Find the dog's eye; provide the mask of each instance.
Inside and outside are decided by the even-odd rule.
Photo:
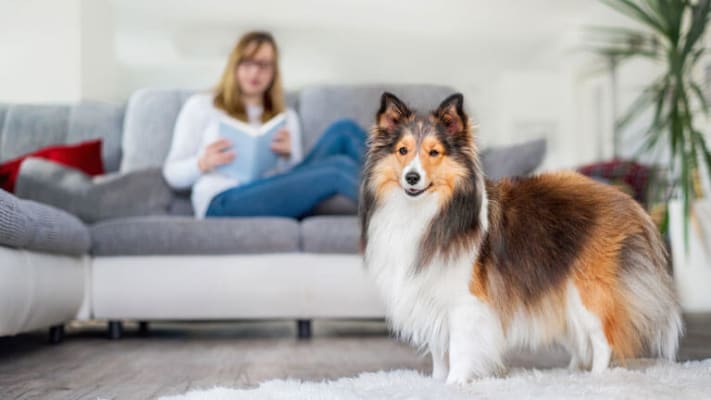
[[[401,155],[406,155],[408,151],[406,147],[400,147],[399,150],[398,150]]]
[[[432,157],[436,157],[440,154],[439,151],[435,150],[431,150],[429,153],[430,156]]]

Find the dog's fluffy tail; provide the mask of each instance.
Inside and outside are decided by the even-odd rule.
[[[645,213],[644,218],[645,222],[643,231],[627,238],[623,244],[620,255],[622,272],[621,276],[622,292],[626,302],[631,324],[639,337],[640,343],[648,354],[671,360],[675,359],[679,344],[679,340],[684,331],[679,303],[668,267],[668,253],[659,233],[650,218]]]

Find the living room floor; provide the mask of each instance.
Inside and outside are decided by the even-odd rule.
[[[119,340],[106,340],[105,324],[91,323],[74,323],[68,327],[64,342],[59,345],[48,345],[46,331],[0,338],[0,399],[148,399],[216,386],[243,387],[253,386],[265,380],[287,378],[318,380],[357,375],[361,372],[396,369],[415,369],[425,373],[430,373],[430,357],[419,357],[413,349],[392,339],[382,321],[315,321],[313,339],[297,340],[295,323],[290,321],[215,323],[153,323],[147,337],[139,336],[135,325],[126,324],[124,336]],[[687,333],[682,342],[678,359],[686,360],[711,358],[711,315],[686,315]],[[568,356],[559,348],[537,353],[518,352],[509,356],[511,366],[547,368],[566,366]]]

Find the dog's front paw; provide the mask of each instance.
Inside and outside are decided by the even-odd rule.
[[[451,385],[465,385],[471,382],[471,378],[470,374],[464,373],[458,373],[453,371],[449,373],[446,380],[446,384]]]
[[[442,382],[446,381],[447,377],[448,377],[446,369],[442,368],[440,369],[434,369],[432,373],[432,378],[438,381],[442,381]]]

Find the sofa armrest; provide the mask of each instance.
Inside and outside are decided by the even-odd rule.
[[[91,243],[88,229],[81,221],[74,216],[50,206],[31,201],[20,199],[5,191],[0,189],[0,245],[43,252],[77,255],[88,253]]]

